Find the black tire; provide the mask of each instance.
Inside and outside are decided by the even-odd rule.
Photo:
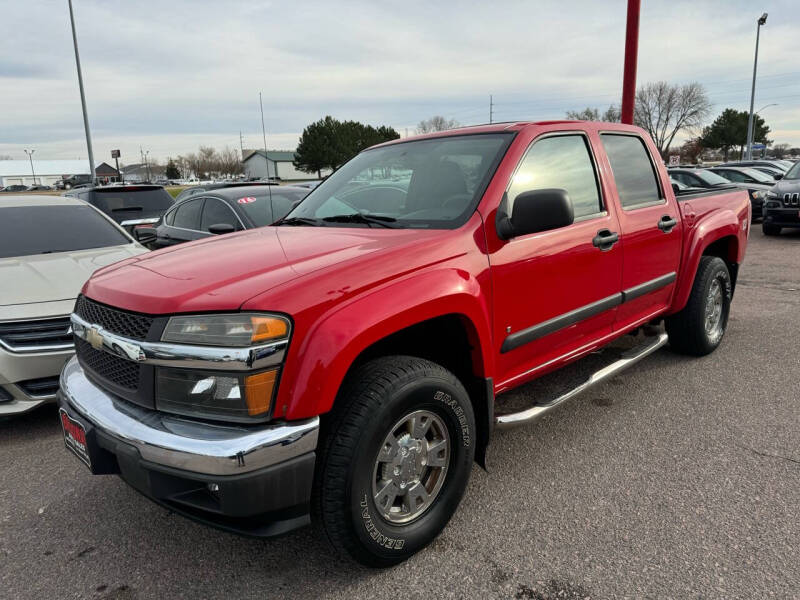
[[[688,302],[682,310],[666,319],[666,328],[671,348],[678,353],[699,356],[707,355],[715,350],[721,342],[727,326],[732,296],[732,288],[730,275],[726,264],[721,258],[710,256],[703,256],[700,261]],[[715,328],[711,334],[706,327],[707,308],[711,303],[709,295],[715,282],[719,285],[721,296],[719,319],[719,329]]]
[[[443,367],[429,361],[409,356],[392,356],[373,360],[356,369],[343,384],[332,411],[323,420],[312,502],[312,517],[315,527],[322,531],[335,550],[342,552],[361,564],[372,567],[388,567],[402,562],[429,544],[449,522],[465,491],[474,459],[476,432],[474,415],[468,394],[459,380]],[[426,509],[407,523],[394,523],[385,518],[373,497],[378,455],[389,432],[394,431],[394,425],[415,411],[426,411],[439,419],[438,424],[445,426],[449,437],[449,459],[442,459],[447,465],[441,486]]]
[[[765,236],[776,236],[780,235],[782,228],[779,226],[774,225],[770,225],[762,223],[762,231]]]

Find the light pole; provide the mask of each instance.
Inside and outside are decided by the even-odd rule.
[[[33,184],[36,185],[35,173],[33,164],[32,160],[32,156],[35,151],[35,149],[30,150],[25,149],[24,151],[29,157],[30,162],[31,166],[32,176],[33,180]]]
[[[148,158],[149,160],[149,150],[145,152],[145,164],[147,181],[149,182],[150,180],[150,172]]]
[[[82,108],[85,131],[90,167],[90,172],[92,179],[92,184],[96,182],[95,167],[91,138],[82,77],[76,33],[72,4],[72,0],[68,0],[69,9],[77,72]]]
[[[763,13],[757,22],[757,36],[755,50],[754,66],[751,93],[750,111],[749,115],[747,135],[747,145],[746,160],[752,160],[753,127],[754,115],[754,99],[756,80],[758,51],[760,32],[760,27],[765,24],[769,13]]]

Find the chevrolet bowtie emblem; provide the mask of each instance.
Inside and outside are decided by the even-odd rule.
[[[103,336],[99,333],[98,329],[92,327],[86,330],[86,338],[89,343],[94,349],[99,350],[103,347]]]

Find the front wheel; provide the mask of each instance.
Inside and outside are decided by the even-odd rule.
[[[475,420],[468,394],[458,379],[443,367],[426,360],[405,356],[392,356],[371,361],[356,369],[345,382],[332,411],[324,420],[312,502],[312,518],[336,550],[344,552],[361,564],[374,567],[388,567],[403,561],[430,543],[448,523],[463,495],[474,460]]]
[[[716,349],[721,342],[727,326],[732,294],[731,278],[726,264],[721,258],[710,256],[702,256],[687,305],[679,312],[666,319],[666,328],[671,348],[680,353],[698,356],[706,355]]]
[[[773,225],[763,224],[762,222],[762,231],[764,235],[769,236],[775,236],[780,235],[781,231],[781,227]]]

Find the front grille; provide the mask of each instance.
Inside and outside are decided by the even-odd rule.
[[[109,307],[91,300],[81,295],[78,298],[75,309],[76,314],[89,323],[97,325],[113,333],[136,340],[145,340],[153,322],[153,318],[148,316],[129,312]]]
[[[784,206],[789,207],[796,207],[800,206],[800,193],[785,193],[783,197]]]
[[[140,373],[140,365],[136,363],[122,359],[111,354],[94,349],[91,345],[80,339],[76,338],[76,353],[83,367],[100,377],[118,386],[134,391],[138,389]]]
[[[72,347],[72,332],[69,316],[50,319],[0,322],[0,344],[10,350],[21,352],[28,352],[66,349]]]
[[[28,395],[34,397],[38,397],[51,396],[55,395],[59,387],[59,376],[50,377],[27,380],[16,384]]]

